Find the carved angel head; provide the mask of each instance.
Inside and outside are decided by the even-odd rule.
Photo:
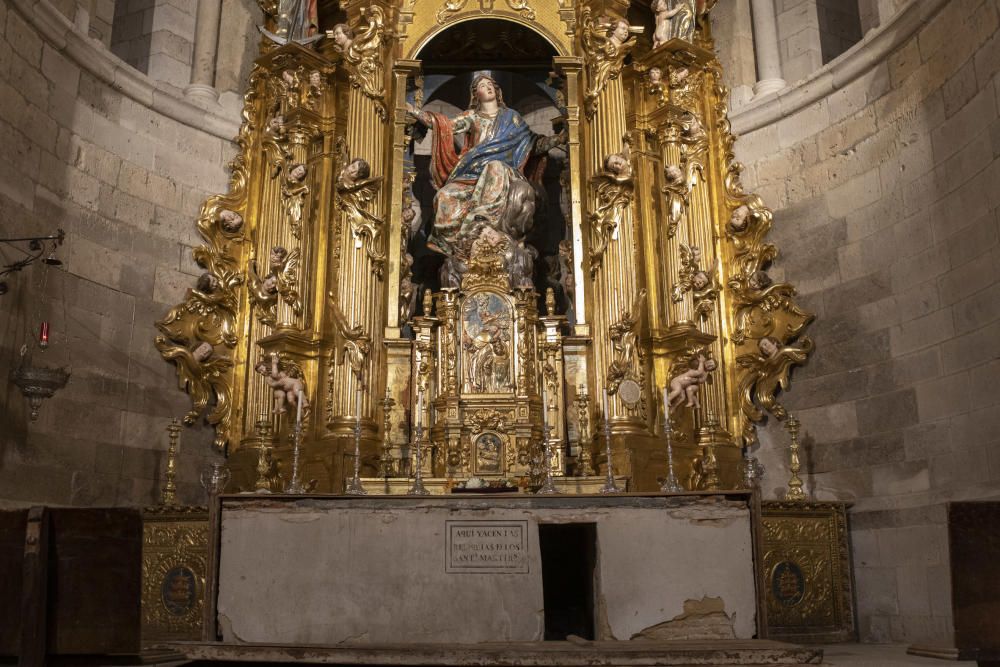
[[[209,359],[214,354],[214,348],[209,342],[202,342],[193,349],[191,353],[193,358],[198,362],[201,363]]]
[[[288,177],[290,181],[302,182],[305,178],[307,174],[307,168],[305,164],[301,163],[295,163],[290,166],[288,173]]]
[[[771,336],[766,336],[759,339],[758,344],[759,351],[765,359],[769,359],[775,357],[779,352],[781,348],[781,344],[779,340]]]
[[[765,289],[771,285],[773,281],[766,271],[758,270],[751,274],[748,280],[749,287],[754,290],[760,290]]]
[[[369,164],[364,158],[354,158],[342,169],[339,179],[341,185],[346,186],[351,186],[360,181],[367,179],[371,173],[371,169]]]
[[[664,174],[666,182],[670,185],[680,185],[684,179],[684,172],[678,165],[667,165],[664,169]]]
[[[349,48],[354,38],[354,31],[345,23],[336,24],[330,33],[329,33],[339,51],[344,52]]]
[[[627,21],[623,19],[617,19],[610,25],[608,36],[610,40],[619,46],[625,42],[630,37],[630,27]]]
[[[282,246],[273,246],[269,254],[269,265],[273,272],[274,271],[278,270],[283,266],[284,261],[288,254],[288,251]]]
[[[218,217],[220,225],[225,232],[232,234],[238,233],[242,228],[244,221],[242,216],[237,212],[227,209],[222,209],[219,213]]]
[[[732,213],[728,225],[729,232],[736,234],[740,233],[746,229],[748,224],[751,212],[749,206],[742,204],[735,209]]]
[[[615,153],[607,156],[604,161],[604,167],[606,171],[615,176],[623,178],[631,176],[631,165],[626,155],[622,153]]]
[[[212,274],[208,272],[204,272],[199,278],[196,284],[196,289],[205,294],[210,294],[216,291],[219,286],[219,280]]]
[[[648,79],[650,83],[655,85],[660,83],[662,79],[662,70],[658,67],[652,67],[648,72]]]

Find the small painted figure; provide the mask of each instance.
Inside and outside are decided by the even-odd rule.
[[[237,212],[227,209],[222,209],[219,213],[218,217],[220,225],[224,232],[231,234],[235,234],[240,232],[244,223],[243,217]]]
[[[692,359],[689,364],[689,369],[674,377],[670,382],[667,400],[670,405],[678,404],[683,400],[686,407],[700,408],[699,392],[700,386],[709,380],[709,373],[715,370],[717,365],[714,359],[703,354],[699,354],[696,359]]]
[[[349,188],[369,178],[371,174],[371,170],[368,162],[362,158],[354,158],[343,168],[338,176],[338,185],[343,188]]]
[[[309,404],[305,394],[305,386],[302,379],[290,376],[287,372],[280,369],[279,364],[279,356],[272,352],[270,369],[266,361],[262,360],[255,366],[255,371],[263,376],[267,384],[273,389],[274,403],[273,414],[283,414],[288,412],[288,407],[292,407],[293,411],[297,409],[298,393],[302,391],[303,408],[307,408]]]

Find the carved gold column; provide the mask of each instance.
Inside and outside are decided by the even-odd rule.
[[[605,160],[608,155],[621,154],[631,163],[626,112],[626,102],[621,76],[624,60],[635,39],[617,45],[610,38],[625,8],[582,4],[578,10],[577,37],[584,57],[582,169],[586,207],[584,228],[588,251],[583,262],[591,272],[584,284],[590,309],[594,382],[590,398],[594,405],[601,406],[603,389],[609,388],[609,405],[613,436],[646,434],[646,414],[648,395],[641,348],[636,342],[642,322],[642,305],[638,312],[632,312],[643,294],[643,279],[637,261],[632,185],[621,170],[618,181],[606,175]],[[620,376],[625,368],[639,385],[638,401],[630,405],[623,401],[618,391],[620,384],[611,377]],[[628,456],[621,447],[616,447],[618,474],[626,474]],[[622,335],[631,337],[629,346],[624,350]]]
[[[337,211],[333,221],[339,236],[331,249],[331,261],[336,267],[330,290],[331,310],[335,312],[336,346],[340,349],[328,371],[327,402],[327,432],[343,442],[351,436],[359,415],[356,407],[357,391],[361,391],[362,453],[370,453],[378,441],[378,406],[382,396],[384,348],[382,344],[386,322],[386,261],[390,245],[387,234],[391,172],[389,168],[391,151],[388,139],[391,128],[387,111],[385,65],[390,49],[387,29],[392,25],[393,9],[387,2],[356,3],[346,9],[355,37],[342,53],[350,84],[346,97],[346,119],[342,141],[338,141],[338,172],[359,157],[369,165],[371,182],[367,192],[346,188],[338,180]],[[350,345],[352,339],[364,343],[365,351]]]

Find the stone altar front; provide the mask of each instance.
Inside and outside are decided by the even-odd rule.
[[[219,629],[223,642],[311,645],[400,643],[462,643],[538,641],[546,634],[541,533],[554,524],[588,524],[594,527],[592,588],[594,640],[748,638],[755,634],[755,597],[749,495],[693,494],[682,496],[645,495],[542,498],[514,494],[488,497],[374,498],[279,496],[224,496],[222,502],[218,605]],[[572,565],[546,562],[546,568]]]

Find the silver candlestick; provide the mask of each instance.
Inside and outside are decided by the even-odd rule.
[[[614,478],[612,461],[611,446],[611,438],[610,415],[608,407],[608,394],[606,388],[603,395],[604,401],[604,428],[605,442],[606,464],[606,480],[604,486],[600,489],[600,493],[607,494],[621,493],[623,491],[618,487]]]
[[[663,390],[664,432],[667,448],[667,458],[668,468],[667,475],[660,487],[660,491],[664,493],[679,493],[684,491],[676,477],[673,464],[672,447],[672,427],[670,419],[668,392],[666,386]]]
[[[413,483],[408,490],[408,495],[414,495],[421,496],[430,495],[430,493],[424,486],[422,476],[422,448],[421,444],[423,431],[421,414],[423,393],[421,391],[418,395],[414,445],[416,449],[415,461],[416,469]]]
[[[544,444],[543,448],[544,454],[545,480],[544,484],[538,489],[537,494],[547,495],[560,494],[554,483],[552,472],[551,432],[551,428],[548,423],[547,413],[548,411],[547,394],[543,386],[543,430]]]
[[[284,492],[288,494],[303,494],[305,490],[299,478],[299,466],[300,448],[302,433],[302,409],[303,393],[300,389],[297,396],[297,416],[295,424],[293,428],[293,457],[291,478],[285,487]]]
[[[361,429],[361,390],[359,387],[356,392],[356,405],[357,417],[354,429],[355,450],[354,451],[354,467],[353,476],[345,491],[346,495],[367,495],[368,491],[364,488],[360,478],[360,451]]]
[[[667,458],[668,468],[667,475],[659,490],[664,493],[680,493],[685,490],[678,481],[674,469],[672,450],[672,429],[668,417],[665,422],[664,432],[667,448]]]

